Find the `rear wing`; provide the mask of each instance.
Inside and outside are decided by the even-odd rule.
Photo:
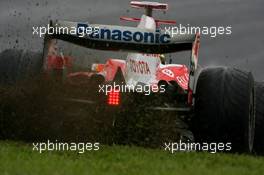
[[[122,26],[106,25],[83,23],[63,21],[59,21],[56,23],[54,25],[52,21],[50,25],[58,29],[58,33],[48,34],[45,36],[43,57],[44,61],[47,56],[53,54],[56,49],[55,45],[57,39],[65,41],[85,47],[93,49],[113,51],[138,52],[145,53],[158,53],[156,54],[177,52],[187,50],[192,50],[191,62],[190,71],[190,76],[194,75],[195,70],[197,69],[198,61],[199,38],[199,34],[182,34],[172,35],[169,33],[167,33],[163,30],[158,29],[155,31],[150,31],[146,29],[142,29],[134,27],[126,27]],[[76,33],[70,33],[71,29],[76,29]],[[194,88],[192,83],[190,83],[190,89]],[[88,35],[85,31],[91,31]]]
[[[94,24],[73,22],[63,21],[59,21],[55,24],[50,25],[56,27],[58,32],[53,34],[49,34],[48,37],[50,39],[58,39],[69,42],[89,48],[94,49],[104,50],[123,51],[135,52],[152,53],[168,53],[192,49],[192,45],[195,40],[195,34],[185,34],[171,35],[170,33],[166,33],[164,30],[158,29],[155,31],[151,31],[146,29],[142,29],[134,27],[107,25]],[[70,32],[72,29],[76,29],[75,35]],[[89,31],[89,34],[85,33],[85,31]]]

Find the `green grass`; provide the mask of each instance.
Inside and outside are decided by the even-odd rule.
[[[172,174],[179,175],[189,175],[193,174],[198,175],[207,175],[205,174],[216,175],[224,174],[255,175],[264,174],[264,158],[244,155],[221,154],[199,153],[177,153],[171,154],[162,150],[156,150],[133,147],[117,146],[101,146],[99,151],[87,152],[83,154],[79,154],[74,152],[46,152],[41,154],[32,150],[32,146],[21,143],[7,142],[0,142],[0,174],[3,175],[89,175],[97,174],[118,175],[124,175],[128,174],[135,175],[162,175],[160,174],[168,175]]]

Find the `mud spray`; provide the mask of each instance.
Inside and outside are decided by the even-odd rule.
[[[145,110],[147,104],[135,101],[131,101],[121,108],[116,109],[110,108],[103,102],[95,105],[90,105],[83,103],[78,103],[64,100],[68,98],[79,98],[83,99],[92,98],[97,99],[97,93],[93,92],[97,89],[88,83],[81,86],[75,87],[53,80],[48,79],[41,74],[41,54],[37,53],[14,50],[7,50],[0,54],[1,71],[0,102],[0,139],[19,140],[30,142],[53,140],[68,142],[99,142],[102,144],[123,144],[136,145],[150,147],[161,147],[165,141],[175,141],[180,138],[179,131],[183,130],[187,127],[178,120],[175,114],[151,112]],[[140,107],[136,104],[142,104]]]

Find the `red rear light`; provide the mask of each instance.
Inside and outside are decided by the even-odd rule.
[[[120,91],[114,90],[112,90],[112,91],[108,93],[108,104],[111,105],[119,105],[120,101]]]

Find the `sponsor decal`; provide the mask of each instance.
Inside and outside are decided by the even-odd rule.
[[[180,85],[185,87],[186,86],[188,85],[188,81],[187,74],[183,75],[185,76],[178,76],[176,77],[177,81]]]
[[[148,62],[142,61],[137,61],[130,59],[129,60],[130,71],[135,73],[144,74],[151,74],[149,67],[147,63]]]
[[[163,69],[162,72],[164,74],[172,78],[174,78],[174,74],[171,70],[167,69]]]
[[[112,29],[104,28],[92,27],[93,28],[91,33],[85,36],[93,39],[97,39],[117,41],[131,42],[138,43],[157,44],[161,44],[170,43],[171,37],[169,34],[164,34],[159,31],[161,30],[156,30],[156,32],[144,32],[136,31],[134,32],[127,30]],[[85,23],[78,23],[77,26],[77,31],[81,33],[88,28],[91,28],[91,26],[89,27],[89,25]]]
[[[159,58],[160,56],[160,54],[142,54],[142,56],[150,57],[154,57]]]

